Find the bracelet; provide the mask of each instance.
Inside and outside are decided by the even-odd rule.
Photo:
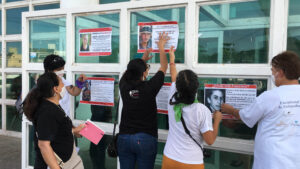
[[[175,65],[175,63],[169,63],[170,67],[172,65]]]
[[[82,82],[78,80],[76,80],[75,83],[78,88],[82,89],[84,86],[84,82]]]

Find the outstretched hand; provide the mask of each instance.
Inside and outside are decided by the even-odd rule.
[[[175,53],[174,46],[171,46],[170,51],[169,49],[170,63],[174,63],[175,61],[175,56],[174,51]]]
[[[162,32],[164,33],[159,33],[159,41],[155,43],[157,44],[159,49],[163,49],[164,51],[164,47],[168,40],[170,40],[170,36],[169,38],[168,33]]]
[[[149,49],[146,49],[142,57],[142,59],[146,62],[152,58],[154,56],[149,54],[152,52],[152,48],[147,48]]]

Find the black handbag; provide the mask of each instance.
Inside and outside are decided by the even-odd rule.
[[[186,126],[185,122],[183,118],[183,115],[181,115],[181,121],[183,125],[184,129],[186,133],[187,134],[188,134],[191,139],[198,145],[203,153],[203,157],[205,158],[209,158],[211,156],[210,152],[205,149],[191,136],[190,132]]]
[[[115,133],[118,116],[119,104],[119,100],[118,98],[118,103],[116,116],[114,124],[113,134],[112,139],[107,148],[107,152],[110,157],[114,157],[114,158],[118,156],[117,144],[118,136],[120,134],[116,133],[118,134]]]

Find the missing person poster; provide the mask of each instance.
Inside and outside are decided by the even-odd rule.
[[[112,35],[112,30],[111,26],[106,28],[102,28],[86,29],[80,29],[79,32],[79,36],[80,38],[79,43],[80,48],[79,49],[79,56],[106,56],[111,55],[112,51],[111,43]]]
[[[249,85],[229,84],[206,84],[204,90],[204,104],[210,109],[212,113],[217,110],[220,110],[223,103],[226,103],[231,105],[237,109],[241,109],[249,105],[254,101],[256,97],[257,89],[256,85]],[[235,118],[231,115],[227,114],[223,114],[223,119],[233,119]]]
[[[114,78],[94,77],[90,77],[89,79],[84,82],[84,86],[82,89],[82,91],[80,97],[80,103],[96,105],[109,106],[113,107],[114,105],[114,83],[115,79]]]
[[[170,38],[170,40],[166,43],[165,48],[167,53],[171,47],[172,46],[174,46],[175,51],[176,50],[178,42],[179,33],[179,29],[177,21],[167,21],[165,22],[142,22],[138,23],[138,35],[137,33],[138,39],[138,46],[138,53],[144,53],[146,49],[151,48],[153,53],[158,53],[159,51],[158,47],[156,43],[157,42],[159,41],[159,34],[164,32],[167,33]]]
[[[171,83],[164,83],[156,97],[157,108],[157,112],[161,114],[168,114],[168,105],[169,101],[168,99],[171,86]]]

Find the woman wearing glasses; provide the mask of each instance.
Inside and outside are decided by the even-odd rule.
[[[146,80],[150,68],[145,62],[152,58],[148,56],[152,49],[147,49],[142,59],[133,59],[128,63],[126,72],[125,72],[120,81],[120,91],[123,104],[121,121],[117,145],[118,145],[118,152],[121,169],[134,169],[137,162],[138,169],[153,169],[157,150],[157,138],[158,134],[157,125],[157,113],[156,96],[158,93],[164,82],[164,78],[167,68],[167,59],[164,51],[164,47],[169,38],[165,33],[159,36],[159,42],[157,42],[160,53],[160,64],[161,66],[158,71],[150,80]]]

